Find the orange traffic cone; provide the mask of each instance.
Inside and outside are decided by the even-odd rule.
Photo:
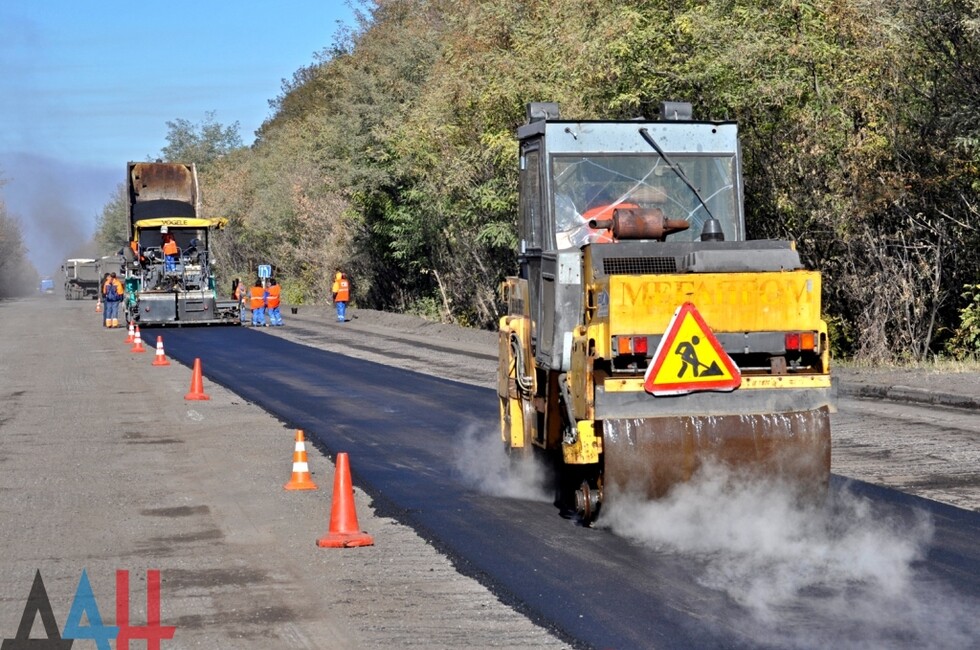
[[[139,326],[136,326],[135,331],[135,338],[133,342],[133,346],[130,350],[130,352],[135,353],[145,353],[146,351],[143,345],[139,328]]]
[[[317,540],[317,547],[345,548],[349,547],[370,546],[374,544],[373,537],[360,529],[356,515],[347,453],[343,452],[337,454],[335,479],[334,484],[332,508],[328,533],[323,537]]]
[[[126,339],[125,338],[125,343],[133,343],[135,340],[135,332],[134,325],[133,321],[129,321],[128,328],[128,335]]]
[[[165,354],[163,345],[162,336],[157,336],[156,349],[154,361],[151,365],[156,366],[168,366],[171,364]]]
[[[303,430],[296,430],[293,458],[292,475],[290,481],[284,485],[284,489],[289,490],[314,490],[319,487],[312,481],[308,466],[308,460],[305,448],[305,440]]]
[[[185,400],[208,400],[211,398],[204,393],[203,384],[202,366],[199,358],[195,358],[190,392],[185,395]]]
[[[101,313],[102,311],[102,305],[101,300],[98,300],[96,305],[95,312],[97,313]]]

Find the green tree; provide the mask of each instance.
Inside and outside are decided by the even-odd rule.
[[[200,171],[206,171],[216,160],[243,146],[239,132],[240,126],[238,122],[226,127],[215,121],[215,112],[207,112],[202,123],[194,124],[182,118],[166,122],[168,132],[166,138],[168,144],[162,148],[161,153],[164,160],[170,162],[195,163]]]
[[[794,239],[806,262],[824,272],[824,304],[836,330],[849,333],[837,348],[869,359],[924,358],[957,337],[960,310],[968,306],[962,288],[976,285],[980,258],[977,197],[980,186],[980,77],[979,0],[812,0],[734,0],[724,3],[666,0],[500,0],[367,0],[359,5],[357,25],[286,82],[254,147],[216,157],[202,176],[207,208],[232,219],[220,247],[231,268],[250,270],[259,260],[275,263],[318,297],[333,266],[344,266],[355,280],[355,299],[371,307],[423,312],[444,319],[489,326],[494,322],[494,290],[500,277],[514,268],[517,163],[515,135],[528,101],[557,100],[565,117],[588,119],[655,117],[661,99],[691,100],[697,119],[739,120],[743,141],[747,217],[750,236]],[[194,125],[179,123],[174,133],[196,133]]]
[[[129,202],[126,185],[120,182],[104,207],[97,221],[95,239],[99,249],[103,251],[115,251],[128,244],[128,217]]]

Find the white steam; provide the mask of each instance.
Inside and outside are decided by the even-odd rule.
[[[949,593],[949,588],[934,584],[916,571],[916,562],[924,557],[934,534],[931,519],[922,511],[904,515],[876,511],[870,502],[844,489],[831,490],[825,502],[804,499],[790,486],[774,480],[745,479],[716,466],[704,467],[690,482],[676,486],[666,498],[656,501],[620,496],[606,504],[600,523],[618,533],[663,551],[697,555],[703,560],[704,574],[692,577],[704,586],[722,591],[745,608],[751,617],[737,627],[763,645],[782,647],[817,647],[830,642],[835,647],[875,648],[882,647],[965,648],[977,640],[971,631],[978,612],[978,604]],[[820,630],[821,640],[808,637],[807,629]],[[807,620],[794,620],[804,611]]]
[[[739,642],[766,648],[917,648],[955,650],[978,647],[975,626],[980,617],[980,602],[928,574],[920,565],[933,539],[934,527],[927,512],[889,510],[844,488],[832,488],[824,499],[799,494],[797,486],[775,480],[737,475],[719,466],[704,466],[689,482],[676,486],[665,498],[655,501],[623,495],[609,495],[597,525],[671,555],[694,557],[701,573],[691,578],[705,587],[724,592],[747,612],[743,620],[731,622]],[[484,493],[501,497],[548,501],[547,471],[532,459],[520,461],[509,457],[495,427],[470,423],[460,435],[453,465],[465,484]]]
[[[500,437],[499,432],[484,425],[470,423],[461,434],[454,461],[455,468],[466,484],[480,492],[496,496],[538,501],[551,501],[545,487],[546,471],[534,458],[519,459],[510,457]]]

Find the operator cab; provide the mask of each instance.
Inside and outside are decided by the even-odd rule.
[[[720,231],[728,242],[745,240],[740,163],[736,123],[690,121],[690,105],[665,101],[660,113],[669,118],[656,121],[598,122],[560,120],[556,103],[535,103],[528,106],[528,124],[517,130],[521,145],[521,245],[524,250],[565,250],[593,243],[610,243],[617,240],[610,228],[596,228],[594,223],[611,220],[616,210],[626,209],[648,213],[658,211],[668,220],[688,222],[688,227],[666,235],[667,242],[698,241],[711,218],[718,221],[707,226],[710,233]],[[628,237],[658,239],[664,237]]]
[[[675,272],[687,254],[696,248],[737,246],[746,239],[737,126],[734,122],[692,121],[689,103],[663,102],[660,120],[610,121],[562,121],[557,103],[528,104],[528,123],[518,129],[520,152],[519,260],[521,277],[527,280],[536,361],[540,367],[568,369],[572,332],[583,311],[581,284],[584,264],[599,265],[598,274],[618,272]]]
[[[140,252],[143,259],[142,268],[143,286],[149,289],[159,289],[169,291],[175,288],[186,290],[208,289],[209,262],[207,258],[209,226],[210,221],[199,219],[156,219],[137,223],[136,228]],[[173,238],[178,248],[177,261],[172,270],[166,271],[163,250],[163,231],[164,226]]]

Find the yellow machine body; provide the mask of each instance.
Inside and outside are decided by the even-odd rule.
[[[521,275],[507,278],[501,287],[506,310],[499,323],[499,394],[502,443],[515,455],[528,455],[536,449],[557,468],[558,503],[592,521],[602,504],[627,491],[657,499],[709,462],[768,476],[784,476],[805,485],[826,485],[830,468],[830,414],[833,404],[827,324],[821,318],[821,275],[803,267],[793,242],[744,239],[739,154],[734,124],[567,123],[547,115],[535,119],[529,111],[530,124],[519,131],[522,147],[522,210]]]

